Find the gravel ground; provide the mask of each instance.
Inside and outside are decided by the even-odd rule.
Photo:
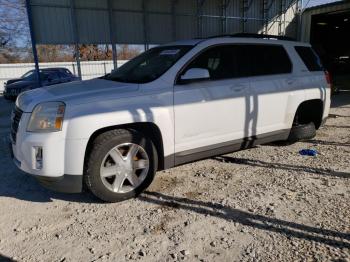
[[[350,91],[334,97],[331,117],[313,140],[288,146],[266,145],[182,166],[158,173],[151,187],[137,199],[114,204],[101,203],[88,193],[78,194],[59,194],[44,189],[31,177],[19,171],[12,163],[5,141],[9,131],[9,114],[13,104],[0,99],[0,260],[33,261],[182,261],[350,261],[350,102]],[[299,156],[298,151],[304,148],[315,148],[320,152],[316,157]]]

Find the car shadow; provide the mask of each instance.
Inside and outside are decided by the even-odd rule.
[[[70,193],[60,193],[48,190],[42,186],[37,182],[35,178],[21,171],[15,170],[6,175],[0,176],[0,197],[6,197],[13,198],[26,201],[35,202],[52,202],[56,199],[72,202],[85,203],[104,203],[88,192],[76,193],[68,194]]]
[[[268,231],[291,237],[320,243],[339,248],[350,248],[350,234],[327,229],[314,227],[271,217],[265,216],[244,211],[220,204],[216,203],[202,201],[179,197],[170,196],[155,192],[146,191],[138,197],[139,200],[176,209],[181,209],[199,214],[213,216],[230,222],[234,222],[257,229]]]
[[[9,141],[7,137],[10,131],[9,117],[12,107],[4,106],[5,110],[0,111],[0,117],[3,122],[3,126],[0,126],[0,197],[6,197],[18,199],[26,201],[37,202],[51,202],[55,199],[58,199],[66,201],[84,203],[103,203],[101,201],[88,192],[84,192],[77,194],[57,193],[44,188],[38,183],[34,177],[21,171],[16,167],[11,158],[10,151],[8,145]],[[0,105],[6,105],[7,101],[2,101],[0,98]]]
[[[26,201],[37,202],[51,202],[55,199],[58,199],[72,202],[89,203],[103,203],[88,192],[84,192],[77,194],[57,193],[44,188],[38,183],[34,177],[30,175],[23,172],[17,168],[11,159],[9,149],[5,145],[6,141],[0,141],[1,146],[0,151],[0,197],[5,197],[14,198]]]
[[[343,146],[347,147],[350,146],[350,143],[344,143],[333,141],[328,141],[312,139],[313,140],[302,141],[303,143],[318,144],[322,145],[339,146]]]
[[[81,193],[70,194],[68,193],[59,193],[44,188],[37,182],[35,178],[17,169],[9,157],[6,162],[11,161],[10,163],[7,163],[7,172],[0,176],[0,197],[10,197],[26,201],[37,202],[51,202],[56,199],[72,202],[85,203],[104,203],[89,192],[85,191]],[[224,162],[247,165],[266,168],[276,168],[284,170],[290,170],[330,176],[335,177],[350,178],[350,173],[329,171],[325,169],[315,168],[310,167],[276,163],[271,163],[258,160],[254,160],[241,158],[235,158],[227,156],[219,156],[212,159],[222,162]],[[3,171],[5,167],[0,163],[0,167]]]
[[[332,125],[325,125],[325,127],[330,128],[343,128],[350,129],[350,126],[346,126]]]
[[[331,108],[350,108],[349,104],[350,92],[348,91],[340,91],[340,93],[335,96],[332,97],[331,102]]]
[[[315,168],[307,166],[292,165],[288,164],[276,163],[272,163],[259,160],[252,159],[238,158],[227,156],[218,156],[218,157],[211,158],[213,159],[222,162],[232,163],[237,164],[246,165],[265,168],[271,168],[285,170],[301,172],[305,172],[315,174],[319,174],[329,176],[331,177],[350,178],[350,173],[334,171],[326,170],[328,169]]]
[[[11,262],[16,261],[12,259],[3,255],[0,253],[0,262]]]
[[[341,117],[342,118],[346,118],[350,117],[350,116],[335,114],[330,114],[329,113],[328,118],[337,118]]]

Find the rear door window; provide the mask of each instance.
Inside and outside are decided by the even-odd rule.
[[[58,73],[60,77],[61,78],[65,78],[70,77],[68,75],[62,72],[58,72]]]
[[[59,80],[60,79],[60,75],[56,72],[51,72],[50,75],[51,79],[54,80]]]
[[[295,49],[298,54],[302,60],[309,71],[323,71],[324,69],[321,62],[320,58],[318,57],[316,53],[311,47],[301,46],[295,46]]]
[[[291,73],[292,69],[292,64],[290,60],[288,55],[283,46],[279,45],[262,45],[264,44],[257,45],[253,44],[251,45],[246,45],[242,46],[241,56],[243,55],[248,60],[244,63],[249,63],[250,67],[250,76],[274,75],[275,74],[284,74]]]

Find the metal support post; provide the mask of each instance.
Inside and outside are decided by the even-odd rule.
[[[178,1],[179,0],[172,0],[171,5],[171,14],[172,18],[170,19],[172,19],[171,24],[172,22],[172,40],[175,41],[176,39],[176,15],[175,13],[176,9],[176,5]]]
[[[35,38],[33,25],[32,18],[32,14],[31,9],[30,0],[26,0],[26,6],[30,33],[32,49],[33,57],[35,65],[36,76],[39,88],[40,87],[42,86],[40,74],[39,63],[36,46],[36,40]]]
[[[227,33],[227,12],[228,0],[222,0],[221,4],[222,14],[222,23],[221,32],[224,36],[225,33]]]
[[[205,0],[197,0],[197,36],[198,38],[203,37],[203,29],[202,20],[203,10],[203,6],[205,2]]]
[[[268,34],[268,27],[267,29],[268,21],[268,10],[267,6],[268,4],[268,0],[263,0],[263,32],[264,34]]]
[[[245,22],[246,24],[246,17],[245,19],[246,13],[246,0],[242,0],[241,3],[241,30],[242,33],[245,33],[246,29]]]
[[[282,35],[283,33],[282,26],[283,22],[284,10],[284,0],[279,0],[280,2],[279,18],[278,29],[278,35]]]
[[[75,46],[75,56],[77,65],[78,75],[79,78],[82,79],[81,67],[80,62],[80,57],[79,44],[78,27],[77,29],[76,14],[75,9],[74,0],[70,0],[71,17],[72,23],[72,27],[73,35]]]
[[[144,45],[145,51],[149,49],[149,45],[148,32],[148,27],[146,11],[146,1],[148,0],[143,0],[142,2],[142,6],[143,22],[143,29],[144,41]]]
[[[113,69],[116,70],[118,66],[117,63],[117,52],[115,43],[114,39],[115,35],[115,31],[113,25],[113,9],[112,0],[108,0],[108,5],[109,17],[108,15],[109,21],[109,32],[110,42],[112,46],[112,53],[113,65]]]

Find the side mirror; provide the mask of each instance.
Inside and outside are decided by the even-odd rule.
[[[207,80],[210,79],[210,75],[208,70],[207,69],[199,68],[192,68],[188,70],[181,76],[180,81],[180,83],[183,84],[195,81]]]

